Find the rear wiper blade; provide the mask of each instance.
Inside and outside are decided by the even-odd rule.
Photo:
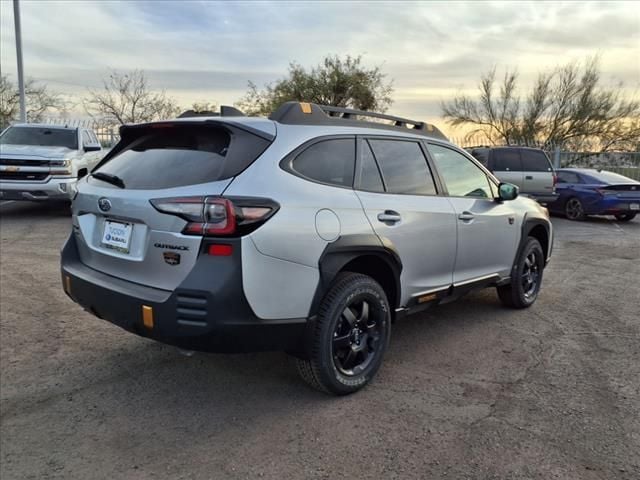
[[[91,174],[91,176],[99,180],[109,183],[118,187],[124,189],[125,187],[124,181],[118,176],[102,172],[96,172]]]

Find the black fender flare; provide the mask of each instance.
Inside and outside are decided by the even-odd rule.
[[[525,213],[522,224],[520,240],[513,263],[512,270],[512,275],[516,267],[518,258],[519,258],[531,231],[538,226],[542,226],[546,232],[548,244],[544,252],[545,258],[545,265],[549,258],[551,253],[552,243],[550,220],[542,216],[532,215]]]
[[[394,300],[390,300],[392,311],[399,305],[401,288],[400,277],[402,270],[402,263],[397,250],[390,240],[381,238],[374,234],[355,234],[342,236],[335,241],[327,245],[319,259],[319,267],[320,277],[309,313],[309,318],[313,318],[317,313],[320,303],[329,289],[333,281],[340,271],[351,261],[363,256],[374,256],[380,258],[390,269],[393,273],[393,280],[396,296]]]

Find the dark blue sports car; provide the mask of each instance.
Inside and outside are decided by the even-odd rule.
[[[631,221],[640,211],[640,182],[615,173],[601,170],[572,168],[556,169],[557,178],[556,191],[559,195],[556,201],[547,205],[551,212],[563,214],[570,220],[582,220],[588,215],[613,215],[618,221]]]

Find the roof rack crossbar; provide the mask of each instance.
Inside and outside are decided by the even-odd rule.
[[[414,129],[425,129],[425,123],[421,121],[412,120],[396,116],[372,112],[333,106],[318,105],[324,112],[332,116],[335,116],[332,114],[342,114],[342,118],[351,118],[354,116],[358,116],[382,119],[394,122],[395,126],[407,127],[407,124],[413,125]]]
[[[300,125],[347,125],[380,129],[385,130],[410,129],[416,134],[424,136],[447,140],[446,136],[432,124],[400,117],[384,114],[341,107],[321,105],[308,102],[289,101],[284,103],[269,115],[269,119],[283,124]],[[377,122],[372,119],[382,119],[388,122]]]

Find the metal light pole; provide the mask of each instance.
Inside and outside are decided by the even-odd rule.
[[[20,121],[24,123],[26,119],[25,91],[23,71],[22,49],[21,34],[21,28],[19,4],[19,0],[13,0],[13,1],[15,32],[16,45],[17,63],[18,82],[20,103]]]

